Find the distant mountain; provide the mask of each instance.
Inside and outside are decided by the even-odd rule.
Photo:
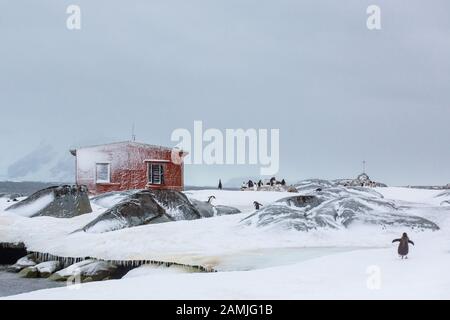
[[[33,150],[18,159],[7,167],[6,177],[8,180],[33,181],[46,181],[69,182],[74,181],[75,173],[75,162],[73,156],[71,156],[68,150],[57,150],[56,148],[49,144],[42,143]]]

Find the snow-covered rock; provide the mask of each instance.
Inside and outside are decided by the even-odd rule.
[[[58,261],[47,261],[36,265],[36,266],[33,267],[36,268],[39,273],[39,276],[43,278],[47,278],[48,277],[55,272],[62,269],[62,264]]]
[[[27,217],[50,216],[60,218],[67,218],[77,216],[83,214],[92,212],[87,192],[87,188],[83,186],[74,186],[65,185],[61,186],[56,186],[43,189],[35,193],[23,200],[14,204],[6,209],[6,211],[19,215]]]
[[[240,213],[238,209],[226,206],[214,206],[208,203],[193,199],[188,199],[184,193],[171,190],[135,190],[135,191],[116,193],[99,197],[94,200],[97,204],[109,205],[121,198],[119,202],[82,228],[82,230],[92,233],[99,233],[111,231],[148,224],[152,224],[172,221],[187,220],[192,220],[220,215]]]
[[[132,194],[111,208],[107,210],[102,214],[82,228],[83,231],[94,233],[99,233],[111,231],[152,223],[167,222],[173,220],[168,216],[167,216],[165,211],[154,199],[152,195],[149,191],[141,191]]]
[[[392,201],[384,199],[382,195],[372,189],[333,187],[324,188],[323,183],[321,188],[303,195],[285,198],[259,210],[242,221],[245,225],[254,225],[260,227],[270,227],[277,226],[287,229],[295,229],[301,231],[307,231],[312,229],[327,228],[337,229],[346,228],[354,224],[382,226],[384,228],[390,226],[401,226],[416,229],[425,229],[438,230],[439,228],[436,224],[424,218],[409,214],[406,209],[398,209]],[[316,182],[314,187],[319,186]]]
[[[8,267],[7,270],[11,272],[19,272],[23,269],[29,267],[35,266],[37,264],[33,254],[30,254],[26,256],[21,258],[13,265]]]
[[[331,181],[327,180],[319,179],[310,179],[306,180],[303,180],[297,183],[295,186],[298,192],[302,193],[306,193],[314,191],[317,189],[321,189],[328,188],[335,186],[335,183]]]
[[[33,254],[30,254],[18,260],[14,265],[9,267],[7,270],[13,272],[18,272],[20,277],[29,278],[34,278],[41,277],[45,278],[49,276],[56,271],[60,270],[62,267],[61,263],[57,261],[50,261],[39,263],[37,263]]]
[[[445,190],[437,195],[436,198],[439,199],[440,205],[450,205],[450,190]]]
[[[152,223],[157,223],[181,220],[190,220],[202,218],[198,211],[189,201],[185,195],[180,192],[168,190],[153,191],[149,190],[142,190],[133,193],[111,208],[106,211],[83,228],[84,231],[95,233],[107,232]]]
[[[128,190],[124,191],[117,191],[104,193],[93,197],[90,199],[91,203],[92,203],[101,207],[106,208],[111,208],[118,204],[120,202],[131,196],[133,194],[139,191],[140,190]]]
[[[27,278],[37,278],[39,277],[39,273],[36,267],[34,266],[32,267],[27,267],[21,270],[18,274],[20,277]]]
[[[201,218],[201,216],[197,209],[191,203],[184,193],[178,191],[170,190],[149,190],[154,200],[163,208],[170,219],[175,221],[184,220],[192,220]]]
[[[51,275],[49,278],[50,280],[59,281],[65,281],[72,277],[76,281],[77,279],[82,282],[99,281],[103,280],[107,278],[111,278],[115,274],[117,270],[117,266],[107,262],[94,260],[95,259],[88,259],[74,264]]]
[[[234,214],[237,214],[242,212],[238,209],[234,207],[221,205],[217,205],[215,206],[208,202],[202,201],[195,199],[190,199],[190,201],[194,207],[198,210],[200,214],[203,218],[207,218],[215,216]]]

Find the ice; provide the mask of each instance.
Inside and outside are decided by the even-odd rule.
[[[172,265],[168,267],[164,266],[147,265],[143,265],[143,266],[133,269],[126,274],[123,278],[133,278],[151,275],[158,275],[175,274],[186,273],[190,272],[189,270],[181,266],[176,265]]]

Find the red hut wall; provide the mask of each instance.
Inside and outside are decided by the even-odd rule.
[[[142,189],[146,188],[163,189],[183,190],[183,164],[179,165],[171,162],[171,150],[167,148],[144,146],[132,143],[127,144],[114,144],[78,149],[76,154],[77,160],[77,183],[87,185],[91,193],[96,194],[113,191],[118,191],[134,189]],[[148,184],[148,162],[164,165],[164,184]],[[96,183],[96,163],[108,163],[110,166],[110,183]]]

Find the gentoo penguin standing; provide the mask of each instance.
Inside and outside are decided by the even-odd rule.
[[[256,201],[253,202],[253,203],[255,207],[256,210],[259,210],[261,206],[264,206],[262,204]]]
[[[398,250],[398,254],[400,255],[403,260],[403,258],[407,259],[407,257],[409,250],[409,244],[410,242],[413,246],[414,244],[414,242],[408,239],[407,233],[403,233],[402,237],[398,239],[394,239],[392,242],[392,243],[397,242],[399,242]]]
[[[207,202],[207,203],[211,203],[212,199],[216,199],[217,198],[213,195],[211,196],[209,196]]]

